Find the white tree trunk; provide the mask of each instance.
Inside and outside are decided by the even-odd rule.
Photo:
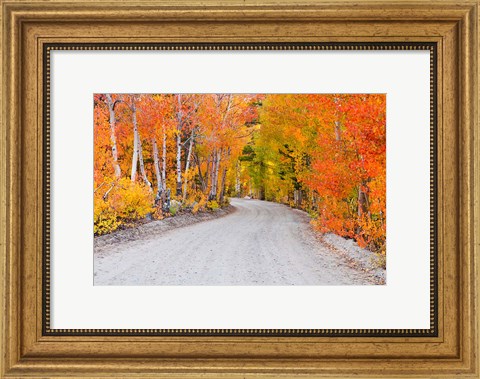
[[[239,197],[241,196],[241,183],[240,179],[241,171],[240,163],[237,159],[236,164],[236,177],[235,188],[236,196]]]
[[[191,134],[189,144],[185,168],[184,183],[183,196],[183,200],[187,199],[186,198],[187,192],[188,176],[187,178],[188,171],[190,167],[191,157],[192,152],[194,143],[194,139],[195,135],[194,136],[195,131],[193,129]]]
[[[133,145],[132,163],[131,170],[131,180],[133,183],[136,179],[137,171],[138,156],[139,154],[138,148],[139,144],[138,139],[139,141],[138,134],[138,129],[136,117],[136,109],[135,100],[133,97],[132,99],[131,109],[132,113],[132,118],[134,138]]]
[[[226,179],[227,167],[225,167],[227,166],[223,167],[221,182],[220,189],[220,194],[219,199],[221,203],[223,203],[225,194]],[[228,161],[230,154],[230,148],[228,148],[225,154],[225,161]]]
[[[206,170],[204,178],[205,178],[205,185],[203,189],[204,192],[211,187],[210,186],[210,173],[213,168],[213,162],[211,159],[212,155],[210,154],[207,159],[206,166]]]
[[[216,151],[214,150],[215,151],[211,154],[213,155],[212,161],[211,174],[210,173],[211,178],[211,182],[210,191],[208,199],[211,200],[215,198],[216,196],[216,184],[215,180],[216,162]]]
[[[221,149],[220,149],[217,154],[217,161],[215,169],[215,176],[216,186],[218,189],[218,177],[220,165],[221,159],[221,153],[222,153]]]
[[[114,109],[114,103],[110,94],[106,94],[107,104],[109,112],[110,137],[111,138],[113,163],[114,171],[116,179],[120,179],[121,175],[121,170],[120,166],[118,162],[118,155],[116,135],[116,121]]]
[[[131,178],[132,183],[136,180],[137,170],[137,163],[141,164],[140,165],[140,169],[143,181],[151,190],[151,184],[147,177],[146,172],[144,166],[142,146],[140,136],[138,130],[137,117],[136,110],[135,97],[132,97],[131,109],[132,115],[133,130],[134,136],[132,161]]]
[[[178,133],[176,139],[177,152],[176,155],[176,169],[177,173],[176,188],[176,194],[177,196],[181,195],[182,188],[181,169],[181,137],[180,133]]]
[[[152,189],[152,185],[148,179],[145,169],[144,164],[143,156],[143,152],[141,140],[139,133],[137,133],[138,151],[139,162],[140,170],[144,183],[148,186],[151,191]]]
[[[216,199],[218,190],[218,175],[221,157],[221,150],[217,150],[214,152],[214,156],[212,170],[212,182],[210,194],[209,198],[212,200]]]
[[[167,137],[166,132],[164,127],[163,131],[163,135],[162,154],[162,188],[165,193],[166,191],[166,166],[167,146]]]
[[[154,165],[156,175],[157,185],[157,194],[160,194],[163,190],[162,175],[161,177],[160,167],[159,156],[157,143],[155,138],[153,138],[152,143],[153,147]]]
[[[182,94],[177,94],[178,109],[177,112],[177,125],[176,146],[177,150],[176,157],[177,183],[176,181],[176,195],[179,196],[182,194],[182,183],[181,172],[182,174],[181,165],[181,137],[183,125],[182,106]]]
[[[224,201],[225,193],[226,187],[225,189],[226,181],[226,177],[227,169],[228,168],[224,167],[222,173],[221,185],[220,190],[220,194],[219,199],[222,204]]]

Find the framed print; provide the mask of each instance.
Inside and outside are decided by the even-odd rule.
[[[381,4],[373,3],[178,3],[130,1],[115,3],[38,1],[3,1],[2,172],[2,306],[2,374],[6,377],[155,376],[162,377],[337,376],[478,377],[477,267],[479,206],[478,85],[478,2]]]

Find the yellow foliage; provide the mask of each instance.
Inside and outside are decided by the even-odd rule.
[[[215,200],[210,200],[212,201],[208,201],[206,207],[207,205],[207,208],[211,210],[215,210],[219,208],[220,207],[217,201]]]
[[[366,247],[373,251],[381,254],[385,254],[386,244],[385,233],[386,235],[386,227],[385,223],[380,220],[374,220],[368,216],[364,216],[359,220],[358,224],[360,228],[357,238],[357,243],[362,247]]]
[[[94,235],[100,235],[109,233],[115,230],[119,227],[121,223],[117,219],[117,214],[113,208],[105,201],[104,202],[101,196],[95,196],[94,213]]]
[[[192,213],[194,214],[201,210],[205,208],[207,204],[207,197],[203,194],[200,191],[195,197],[195,201],[193,204]]]
[[[163,213],[162,206],[160,205],[158,206],[157,206],[153,214],[153,217],[158,220],[161,220],[165,218],[164,211]]]
[[[125,178],[119,181],[112,193],[108,195],[108,200],[117,213],[119,217],[123,219],[134,220],[140,219],[144,217],[149,213],[153,212],[153,195],[145,185],[139,183],[133,182]]]
[[[95,235],[100,235],[112,232],[118,228],[125,221],[142,219],[149,213],[154,211],[153,204],[153,195],[145,185],[138,183],[132,183],[129,179],[125,178],[111,184],[114,188],[106,187],[111,189],[105,197],[105,193],[96,193],[94,197],[94,231]]]

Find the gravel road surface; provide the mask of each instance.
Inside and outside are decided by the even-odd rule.
[[[177,228],[151,238],[143,238],[133,241],[119,241],[103,248],[94,254],[94,285],[363,285],[374,284],[368,274],[351,266],[329,246],[322,243],[310,226],[308,214],[284,205],[265,201],[241,199],[231,199],[231,205],[235,207],[235,211],[223,217]]]

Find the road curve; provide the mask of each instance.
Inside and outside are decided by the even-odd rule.
[[[318,240],[309,224],[309,219],[305,212],[293,209],[281,204],[257,200],[231,199],[231,203],[237,210],[224,217],[191,225],[168,231],[158,237],[115,244],[98,254],[94,254],[94,285],[354,285],[371,284],[367,275],[348,266],[342,258]]]

